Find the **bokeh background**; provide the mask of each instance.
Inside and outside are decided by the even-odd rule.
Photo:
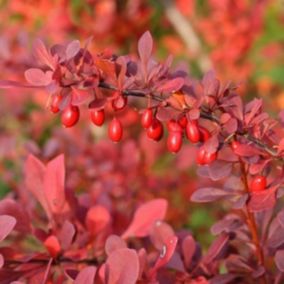
[[[94,54],[106,51],[116,54],[136,53],[138,38],[147,30],[151,30],[155,43],[155,56],[162,61],[170,54],[174,55],[174,64],[187,66],[192,77],[200,78],[207,70],[214,69],[221,81],[232,81],[239,84],[239,93],[245,101],[257,96],[263,98],[268,111],[275,117],[280,110],[284,109],[284,1],[260,0],[117,0],[0,0],[0,79],[24,81],[24,71],[28,68],[36,66],[31,54],[32,41],[39,37],[48,44],[65,43],[78,38],[83,44],[91,35],[93,39],[90,49]],[[118,200],[123,205],[121,210],[127,210],[138,200],[147,200],[158,196],[167,198],[171,206],[166,220],[175,228],[189,228],[205,247],[211,242],[211,236],[208,232],[209,228],[226,210],[226,204],[209,205],[203,206],[189,202],[190,195],[200,185],[209,182],[198,177],[194,157],[194,148],[188,144],[184,145],[182,151],[175,155],[167,153],[164,140],[158,144],[148,140],[139,123],[139,113],[134,109],[128,109],[119,114],[125,127],[125,137],[121,143],[115,145],[106,138],[107,124],[100,128],[91,125],[86,107],[79,124],[71,129],[63,129],[58,118],[46,109],[47,94],[42,90],[16,90],[0,90],[0,197],[9,196],[16,198],[19,190],[23,185],[23,164],[29,152],[46,162],[60,153],[65,153],[67,170],[67,186],[72,188],[84,198],[84,193],[91,192],[95,197],[106,191],[111,200]]]

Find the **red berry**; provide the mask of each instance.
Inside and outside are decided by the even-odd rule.
[[[50,111],[54,113],[58,113],[60,110],[60,108],[59,107],[62,100],[62,96],[60,95],[55,95],[52,99],[52,101],[50,105]]]
[[[66,127],[71,127],[75,125],[78,121],[80,116],[80,111],[78,107],[76,106],[70,105],[65,109],[64,109],[61,116],[61,120],[62,124]]]
[[[217,158],[217,154],[216,152],[210,153],[206,151],[204,147],[200,147],[197,154],[196,161],[199,165],[204,165],[212,163]]]
[[[191,143],[195,143],[199,142],[201,137],[200,134],[198,123],[196,120],[189,120],[186,127],[186,135],[189,141],[193,142]]]
[[[102,126],[104,122],[105,118],[105,113],[103,109],[98,110],[92,109],[90,109],[90,116],[91,120],[94,124],[98,126]]]
[[[262,191],[266,188],[267,184],[267,180],[265,176],[259,175],[257,176],[255,176],[252,180],[250,186],[250,190],[253,192],[257,192]]]
[[[186,128],[188,121],[185,115],[184,115],[180,117],[178,121],[179,125],[183,128]]]
[[[169,151],[171,152],[176,153],[181,149],[182,143],[182,133],[178,131],[170,131],[167,140],[167,146]]]
[[[121,139],[123,135],[123,130],[121,122],[116,118],[112,118],[114,119],[110,122],[108,129],[108,134],[110,139],[114,142],[119,142]]]
[[[202,142],[206,142],[211,136],[210,132],[205,128],[201,126],[199,126],[200,135],[200,139]]]
[[[163,126],[161,122],[157,119],[155,118],[150,126],[147,130],[147,136],[152,139],[158,141],[162,138],[163,134]]]
[[[173,119],[172,119],[168,121],[167,124],[167,125],[169,132],[182,132],[182,128],[178,122],[177,122]]]
[[[148,128],[151,126],[153,119],[153,113],[151,109],[149,108],[145,110],[142,115],[141,119],[141,123],[142,127],[147,129]]]
[[[115,111],[120,110],[121,110],[126,106],[127,102],[127,97],[122,95],[119,95],[118,97],[113,100],[112,101],[112,106]]]

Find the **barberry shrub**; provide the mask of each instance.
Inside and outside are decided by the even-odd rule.
[[[215,239],[207,250],[203,250],[189,230],[175,231],[165,220],[168,204],[166,198],[157,198],[137,204],[129,202],[128,207],[130,214],[121,214],[121,203],[106,191],[96,191],[79,195],[66,185],[64,155],[60,155],[45,163],[33,155],[29,155],[24,166],[25,186],[21,187],[18,198],[6,198],[0,201],[0,240],[3,244],[0,249],[0,283],[87,283],[129,284],[140,283],[282,283],[284,279],[284,211],[277,201],[283,196],[284,162],[283,111],[276,122],[264,111],[262,100],[257,98],[245,104],[237,93],[237,86],[231,83],[220,84],[213,71],[206,73],[201,81],[196,80],[183,70],[173,69],[171,56],[163,63],[155,61],[152,54],[153,42],[150,32],[146,32],[138,41],[138,57],[131,55],[119,56],[106,53],[92,54],[88,51],[89,40],[82,48],[78,40],[65,45],[56,45],[49,49],[38,39],[32,49],[39,66],[25,71],[27,84],[9,81],[0,81],[0,88],[44,88],[49,95],[49,111],[60,116],[63,127],[75,127],[80,118],[80,113],[89,112],[90,120],[97,128],[108,122],[108,136],[113,141],[123,143],[123,125],[121,115],[133,108],[140,109],[141,125],[145,130],[149,139],[166,143],[168,151],[178,153],[185,143],[191,143],[197,148],[196,161],[200,178],[211,180],[210,185],[196,190],[191,197],[191,201],[201,203],[224,202],[228,214],[211,227]],[[36,251],[27,251],[27,243],[36,244]]]

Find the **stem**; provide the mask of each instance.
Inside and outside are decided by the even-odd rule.
[[[279,162],[284,162],[284,158],[279,156],[278,152],[276,150],[264,143],[260,140],[243,131],[237,131],[235,134],[246,138],[249,142],[253,143],[256,147],[264,151],[265,152],[274,159],[281,161]],[[130,96],[144,98],[150,98],[158,102],[162,103],[166,103],[165,105],[178,111],[185,112],[189,111],[191,109],[187,108],[186,108],[182,110],[176,108],[166,101],[168,97],[165,97],[147,93],[139,90],[124,90],[123,93],[126,96]],[[218,125],[220,125],[219,119],[212,112],[212,111],[201,108],[200,115],[201,118],[212,121]],[[100,82],[98,86],[98,87],[110,90],[116,90],[116,88],[104,82]]]
[[[258,235],[258,231],[256,222],[255,217],[253,213],[249,211],[247,204],[246,203],[245,208],[246,222],[250,231],[252,238],[252,242],[254,243],[256,250],[256,254],[258,261],[261,266],[265,267],[264,254],[261,245],[260,240]],[[239,158],[240,166],[241,166],[242,180],[245,187],[246,192],[249,193],[249,189],[247,175],[244,162]],[[263,274],[260,279],[261,283],[263,284],[267,284],[266,278]]]

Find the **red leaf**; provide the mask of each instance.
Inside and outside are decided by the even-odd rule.
[[[43,188],[44,178],[46,169],[44,165],[37,158],[32,155],[29,155],[26,162],[24,167],[25,171],[25,183],[27,188],[35,197],[39,202],[44,209],[50,219],[51,213],[46,200]]]
[[[146,66],[151,56],[153,47],[153,40],[151,35],[149,31],[146,31],[140,38],[138,42],[138,51],[141,61],[144,66]]]
[[[72,104],[78,106],[87,102],[93,97],[92,92],[89,90],[85,90],[74,88],[72,86]]]
[[[55,70],[56,65],[56,61],[55,60],[49,52],[42,41],[39,39],[38,39],[34,42],[33,47],[33,52],[34,56],[39,63],[45,65],[49,67],[53,70]]]
[[[94,280],[96,273],[97,268],[94,266],[89,266],[84,268],[83,268],[77,276],[74,282],[74,284],[89,284],[94,283]]]
[[[0,218],[0,241],[3,241],[9,234],[13,229],[15,226],[17,221],[16,220],[14,217],[7,215],[1,215]]]
[[[106,284],[131,284],[136,283],[139,273],[139,259],[137,254],[135,250],[126,248],[121,248],[123,249],[116,250],[109,256],[106,262],[106,266],[105,273]]]
[[[2,254],[0,254],[0,270],[4,265],[4,258]]]
[[[69,248],[72,242],[76,232],[76,230],[74,226],[70,221],[66,220],[63,225],[60,232],[58,237],[61,245],[64,250]]]
[[[240,144],[234,151],[237,155],[247,157],[249,157],[260,154],[261,152],[259,150],[252,146],[243,144]]]
[[[111,60],[101,59],[96,59],[95,63],[98,68],[107,76],[114,80],[116,76],[116,70],[115,63],[110,61]]]
[[[111,221],[111,217],[108,211],[105,207],[100,205],[97,205],[90,208],[87,213],[85,222],[87,228],[91,235],[96,235],[102,232],[107,226],[110,222]]]
[[[66,49],[66,60],[70,60],[71,58],[75,57],[80,50],[80,42],[79,40],[75,40],[68,44],[68,45]]]
[[[177,78],[173,78],[175,79],[168,80],[163,84],[157,88],[157,90],[158,92],[169,93],[175,92],[181,89],[185,82],[184,78],[178,77]]]
[[[284,272],[284,250],[278,250],[275,255],[275,259],[274,257],[275,263],[278,269],[282,272]]]
[[[174,254],[178,239],[176,236],[171,236],[173,237],[168,238],[164,245],[162,249],[159,257],[156,262],[154,266],[149,272],[150,277],[153,277],[157,271],[158,270],[162,267],[166,265]]]
[[[5,199],[0,201],[0,215],[9,215],[15,218],[17,221],[15,228],[15,230],[16,230],[23,233],[27,233],[31,231],[30,220],[28,213],[25,210],[22,205],[16,202],[12,199]]]
[[[126,230],[122,236],[125,239],[132,236],[140,237],[144,237],[148,235],[156,222],[160,220],[163,220],[165,216],[167,208],[167,201],[164,199],[157,199],[150,201],[140,206],[136,211],[133,219],[127,230]]]
[[[49,206],[52,213],[60,213],[65,205],[65,175],[64,158],[63,154],[57,157],[48,163],[46,168],[46,172],[44,178],[44,190],[45,196]]]
[[[15,81],[7,80],[0,80],[0,89],[18,88],[37,88],[37,87],[29,85]]]
[[[158,221],[157,221],[152,230],[151,233],[150,237],[152,242],[156,249],[161,250],[163,246],[169,238],[175,235],[174,231],[171,226],[164,222]]]
[[[184,259],[184,262],[187,269],[189,269],[195,253],[196,251],[196,243],[192,236],[190,235],[188,235],[182,242],[182,251]]]
[[[26,80],[32,85],[37,86],[46,86],[51,83],[52,79],[52,72],[48,71],[45,74],[41,69],[35,68],[31,68],[27,70],[24,72]]]
[[[263,191],[256,192],[252,192],[250,198],[248,202],[248,208],[251,212],[255,212],[267,210],[273,208],[276,202],[276,193],[277,187],[272,187],[274,188],[270,188]]]
[[[127,246],[124,240],[118,236],[116,235],[110,235],[106,241],[105,246],[105,251],[108,256],[116,250],[124,248],[127,248]]]

